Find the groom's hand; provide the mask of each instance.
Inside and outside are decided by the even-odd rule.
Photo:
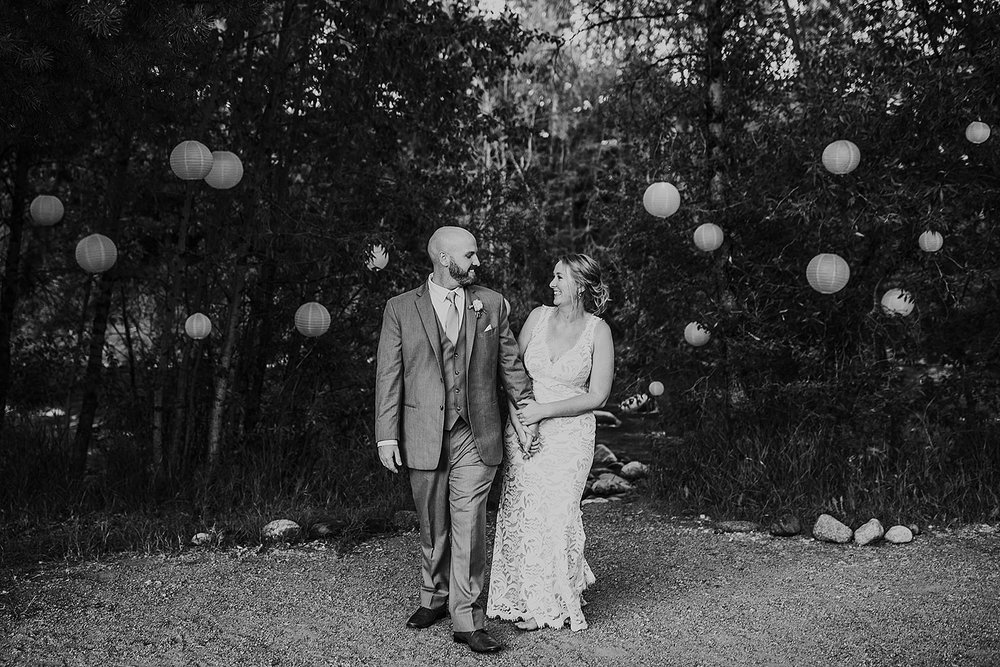
[[[385,467],[393,473],[398,473],[402,463],[398,445],[383,445],[378,447],[378,451],[381,463]]]

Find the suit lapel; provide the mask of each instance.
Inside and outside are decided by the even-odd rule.
[[[423,287],[417,292],[416,308],[429,342],[436,355],[442,374],[444,369],[443,356],[438,328],[437,317],[430,296],[430,292],[425,283]]]
[[[465,371],[467,376],[476,339],[478,315],[472,308],[472,304],[477,298],[475,292],[472,288],[466,288],[465,319],[466,350],[465,359]]]

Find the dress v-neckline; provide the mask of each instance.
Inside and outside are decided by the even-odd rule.
[[[549,322],[552,318],[550,313],[550,315],[543,324],[545,328],[544,333],[544,342],[546,350],[546,357],[551,365],[556,363],[573,350],[581,343],[584,337],[589,321],[585,322],[582,329],[574,343],[556,357],[552,359],[551,352],[551,348],[549,344],[550,333],[548,329]]]

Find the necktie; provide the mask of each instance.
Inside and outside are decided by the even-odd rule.
[[[460,320],[459,313],[455,302],[456,298],[456,293],[452,291],[447,294],[446,298],[450,304],[446,316],[444,326],[446,335],[449,338],[453,345],[457,344],[458,332],[459,334]]]

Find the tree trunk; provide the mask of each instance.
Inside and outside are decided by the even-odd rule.
[[[111,303],[113,280],[108,274],[99,276],[99,284],[95,301],[95,308],[90,343],[88,362],[83,383],[83,392],[81,406],[73,448],[76,455],[75,467],[78,478],[82,480],[86,469],[87,459],[98,402],[106,332]]]
[[[14,185],[11,197],[11,215],[9,221],[10,232],[8,238],[8,248],[2,286],[0,286],[0,434],[3,433],[11,373],[11,340],[14,322],[14,311],[19,298],[20,266],[20,257],[28,188],[28,172],[30,155],[26,149],[20,148],[16,151],[14,162]]]
[[[96,299],[88,362],[83,382],[83,393],[80,413],[73,448],[77,455],[76,472],[81,480],[85,472],[88,452],[97,408],[103,363],[103,352],[108,318],[110,311],[115,270],[113,267],[109,272],[101,275]],[[114,237],[118,236],[119,225],[126,195],[126,182],[131,149],[131,137],[123,140],[116,157],[116,170],[110,194],[110,201],[107,228]]]
[[[245,282],[246,266],[239,266],[229,302],[227,323],[224,333],[224,340],[217,373],[210,420],[208,454],[209,470],[214,470],[219,460],[221,449],[221,436],[222,422],[226,399],[229,389],[233,352],[235,345]]]

